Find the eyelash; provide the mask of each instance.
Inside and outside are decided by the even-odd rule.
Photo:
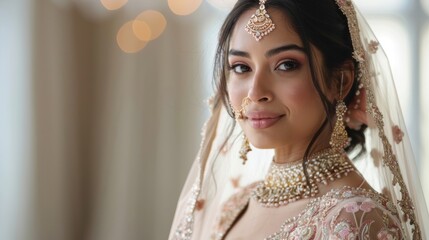
[[[280,63],[276,68],[276,70],[280,68],[280,66],[284,65],[285,64],[290,65],[287,67],[286,68],[288,69],[282,70],[280,71],[292,71],[298,69],[299,69],[300,65],[300,63],[295,60],[288,59],[290,60],[286,60]],[[291,64],[294,66],[290,66]]]
[[[275,70],[286,71],[292,71],[297,69],[300,67],[300,63],[295,60],[289,60],[291,59],[281,62],[275,69]],[[248,66],[244,64],[241,63],[237,64],[233,64],[228,66],[228,70],[232,71],[237,74],[243,74],[250,71],[251,70],[249,66]],[[285,67],[287,69],[283,70],[280,70],[279,68],[285,64],[290,65]],[[246,70],[242,70],[241,72],[237,71],[236,70],[237,67],[246,68]],[[292,64],[294,66],[289,66]]]
[[[248,65],[242,64],[234,64],[232,65],[231,65],[227,68],[231,71],[232,71],[237,74],[242,74],[249,71],[250,71],[250,67],[246,66]],[[238,67],[243,67],[247,68],[247,71],[246,70],[241,72],[236,71],[237,66]]]

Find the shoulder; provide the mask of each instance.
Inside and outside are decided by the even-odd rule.
[[[403,239],[400,222],[394,205],[381,195],[374,191],[359,188],[347,187],[333,189],[324,195],[311,201],[303,212],[298,216],[291,219],[287,219],[281,227],[280,231],[274,234],[272,240],[276,237],[283,239],[386,239]]]
[[[256,187],[259,182],[255,182],[253,183],[248,185],[244,187],[238,188],[236,192],[227,199],[224,203],[222,209],[224,211],[236,208],[239,208],[247,204],[251,195],[251,194]]]
[[[333,239],[346,239],[366,237],[369,239],[402,239],[401,227],[397,211],[394,205],[380,194],[372,190],[357,188],[343,187],[345,188],[333,190],[321,198],[319,211],[322,222],[322,238]]]
[[[236,192],[223,203],[221,210],[216,220],[214,231],[212,238],[215,239],[222,239],[224,234],[226,233],[240,214],[246,208],[250,198],[252,192],[255,188],[259,182],[255,182],[242,188],[238,188]]]

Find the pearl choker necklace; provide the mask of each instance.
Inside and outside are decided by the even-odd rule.
[[[252,194],[252,198],[265,207],[279,207],[303,198],[314,197],[319,191],[317,183],[322,183],[326,185],[331,181],[344,177],[350,172],[355,171],[355,169],[345,153],[334,153],[331,149],[327,149],[313,155],[308,158],[307,165],[308,181],[310,184],[309,186],[302,166],[303,160],[293,162],[284,164],[278,164],[273,161],[269,171],[264,181],[259,184]]]

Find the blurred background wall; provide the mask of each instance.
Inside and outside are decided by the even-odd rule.
[[[204,101],[211,93],[211,71],[217,32],[232,0],[15,0],[0,0],[0,240],[108,240],[167,239],[178,196],[199,145],[201,127],[208,114]],[[390,59],[407,125],[421,171],[425,192],[429,193],[429,160],[429,94],[429,69],[429,0],[356,0],[363,10]]]

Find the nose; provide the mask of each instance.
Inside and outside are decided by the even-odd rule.
[[[249,89],[248,96],[253,102],[268,102],[272,101],[273,97],[273,94],[271,90],[272,84],[269,77],[269,74],[264,74],[263,70],[258,72],[255,72],[255,74],[251,82],[251,85]]]

